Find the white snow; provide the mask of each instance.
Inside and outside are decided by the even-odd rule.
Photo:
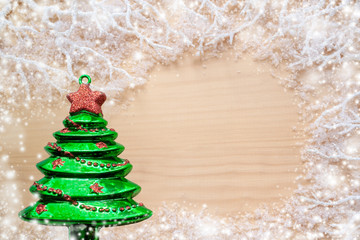
[[[360,89],[359,53],[360,47],[360,5],[351,1],[305,1],[285,0],[271,1],[249,0],[243,1],[227,0],[127,1],[62,1],[54,2],[25,0],[20,3],[16,1],[1,1],[0,6],[0,65],[2,76],[0,80],[0,135],[12,124],[28,124],[19,108],[23,106],[33,110],[35,116],[45,116],[59,97],[71,91],[71,86],[83,72],[92,76],[94,88],[102,89],[111,99],[118,99],[125,88],[133,89],[145,83],[152,67],[158,63],[167,64],[177,59],[187,51],[206,57],[215,56],[230,47],[239,57],[246,50],[256,58],[271,61],[274,66],[285,65],[292,73],[291,78],[281,79],[285,87],[293,89],[299,100],[298,106],[304,122],[314,122],[307,132],[311,137],[301,153],[306,171],[297,179],[311,181],[307,186],[300,185],[291,198],[286,200],[281,208],[273,210],[266,207],[259,209],[252,214],[221,218],[208,214],[205,208],[198,215],[182,205],[164,205],[155,215],[131,233],[125,228],[111,229],[112,234],[102,233],[102,239],[125,239],[131,236],[135,239],[314,239],[326,237],[332,239],[359,239],[360,202],[359,183],[360,146],[357,140],[360,136],[360,118],[359,111]],[[54,236],[63,237],[67,234],[57,227],[46,227],[24,224],[20,227],[8,228],[10,220],[0,225],[1,239],[50,239]],[[0,192],[0,217],[9,216],[9,209],[17,206],[6,196],[15,191],[4,185]],[[3,146],[1,179],[7,182],[12,181],[16,174],[8,165],[8,154]]]

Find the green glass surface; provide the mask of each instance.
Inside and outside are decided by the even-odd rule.
[[[128,210],[114,212],[111,210],[108,212],[102,212],[82,209],[78,206],[74,206],[66,202],[56,202],[43,200],[38,201],[33,207],[28,207],[21,212],[23,219],[31,221],[36,219],[38,223],[46,225],[63,225],[86,224],[99,227],[130,224],[144,220],[150,217],[152,213],[150,210],[142,206],[137,206],[136,208],[132,208]],[[98,208],[107,205],[110,209],[124,207],[135,204],[137,203],[131,199],[109,199],[111,200],[95,201],[87,201],[85,203]],[[33,209],[35,208],[40,204],[45,204],[48,211],[41,213],[41,215],[37,214]]]
[[[38,195],[40,200],[33,205],[21,211],[18,215],[25,221],[36,221],[41,224],[48,225],[60,225],[71,226],[71,232],[76,231],[76,224],[84,224],[94,226],[96,231],[101,227],[130,224],[147,219],[152,215],[152,211],[132,199],[140,192],[141,187],[124,178],[131,171],[132,166],[127,160],[116,157],[124,151],[124,146],[114,141],[118,135],[114,130],[107,129],[107,122],[102,116],[85,111],[81,111],[71,115],[62,122],[66,129],[57,131],[53,134],[56,140],[45,147],[50,156],[37,164],[37,167],[45,176],[29,188],[31,192]],[[46,211],[38,213],[36,209],[40,204],[45,205]],[[97,192],[93,191],[90,187],[97,183],[102,188]],[[53,192],[61,189],[61,193]],[[90,211],[84,207],[91,207]],[[50,187],[55,191],[49,191]],[[55,164],[57,160],[59,164]]]
[[[141,188],[137,185],[126,179],[122,178],[73,178],[45,177],[38,181],[39,184],[44,184],[49,188],[60,189],[64,192],[69,195],[73,198],[79,200],[89,200],[113,198],[131,198],[135,196],[139,193]],[[38,191],[36,186],[31,186],[29,190],[33,193],[38,193],[41,198],[51,198],[55,200],[61,200],[64,198],[53,193],[46,191]],[[102,189],[103,193],[95,193],[88,187],[92,185],[96,183],[105,188]]]
[[[70,116],[70,120],[71,120],[76,123],[85,128],[94,129],[98,128],[99,129],[105,128],[106,127],[108,122],[100,116],[96,114],[91,113],[87,111],[81,111],[76,113],[72,113]],[[68,119],[64,119],[63,123],[65,127],[69,128],[70,129],[75,130],[76,128]]]
[[[125,160],[120,158],[115,157],[101,158],[89,158],[91,157],[81,158],[94,163],[98,163],[98,166],[91,165],[91,166],[81,162],[69,157],[63,156],[52,156],[40,162],[36,166],[45,176],[62,177],[74,177],[83,178],[106,177],[124,177],[131,171],[132,167],[131,163],[126,164],[125,163]],[[55,160],[60,158],[63,162],[64,160],[64,165],[60,167],[57,167],[54,169],[52,164]],[[124,164],[123,166],[111,167],[106,167],[107,164],[112,164],[117,163]],[[104,167],[100,167],[100,164],[104,164]]]
[[[86,140],[94,142],[95,141],[109,141],[114,140],[117,136],[118,135],[115,131],[105,130],[107,131],[91,132],[77,131],[66,133],[62,133],[58,131],[53,134],[57,141],[60,142],[73,142],[80,141],[85,142]]]

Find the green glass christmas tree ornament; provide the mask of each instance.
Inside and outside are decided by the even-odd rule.
[[[103,117],[101,106],[106,101],[106,94],[90,89],[91,78],[87,75],[82,75],[79,80],[80,86],[78,91],[66,96],[71,103],[70,114],[63,122],[65,128],[53,134],[57,142],[50,142],[44,147],[50,156],[37,164],[37,168],[46,176],[36,182],[30,187],[30,191],[39,196],[40,200],[32,206],[26,208],[19,213],[20,219],[46,225],[55,225],[68,226],[70,240],[90,240],[99,239],[98,234],[101,227],[116,226],[135,223],[147,219],[152,215],[152,211],[148,209],[141,203],[137,203],[133,199],[141,190],[140,186],[124,178],[133,169],[129,161],[118,157],[124,150],[124,146],[114,141],[118,135],[115,130],[107,127],[107,122]],[[82,78],[88,78],[88,83],[82,83]]]

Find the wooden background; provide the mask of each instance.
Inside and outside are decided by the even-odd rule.
[[[103,110],[110,127],[114,128],[120,134],[116,141],[124,145],[126,149],[121,156],[129,159],[134,167],[127,178],[141,186],[142,190],[135,200],[144,202],[149,208],[155,210],[165,201],[187,202],[200,205],[206,203],[212,213],[225,214],[237,211],[251,211],[263,203],[279,202],[280,198],[290,196],[296,187],[294,181],[296,176],[295,169],[301,167],[299,155],[302,139],[296,138],[292,127],[297,125],[298,117],[293,95],[285,92],[276,79],[271,76],[271,66],[265,63],[255,62],[246,56],[236,62],[230,52],[218,59],[211,59],[204,62],[194,57],[189,56],[167,67],[157,67],[151,74],[149,83],[138,90],[127,109],[110,107],[109,100],[105,104]],[[18,174],[19,186],[26,189],[22,192],[25,205],[36,200],[27,190],[33,181],[41,178],[42,174],[36,169],[35,164],[45,158],[46,154],[43,148],[48,141],[53,141],[52,132],[62,128],[62,121],[68,114],[69,106],[63,109],[58,109],[57,116],[29,121],[28,127],[16,131],[25,132],[23,139],[26,152],[13,151],[11,157]],[[17,139],[18,133],[13,131],[11,137]],[[72,91],[76,91],[78,86],[74,85]],[[286,72],[276,72],[286,76]],[[64,98],[58,101],[68,101]]]

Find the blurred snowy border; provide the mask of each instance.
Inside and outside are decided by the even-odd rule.
[[[106,230],[102,231],[103,239],[318,239],[359,239],[360,229],[360,175],[359,171],[360,151],[360,117],[358,108],[360,99],[359,43],[360,33],[360,4],[355,1],[294,1],[280,0],[276,1],[254,0],[242,1],[180,0],[148,1],[144,0],[106,1],[23,1],[1,1],[0,22],[0,132],[5,132],[8,124],[23,123],[20,108],[36,109],[36,114],[49,110],[57,97],[67,93],[79,75],[86,73],[99,81],[94,81],[95,88],[105,91],[110,98],[119,99],[120,93],[146,83],[149,72],[155,64],[167,64],[179,58],[185,51],[193,51],[200,56],[214,56],[230,47],[240,56],[246,51],[258,59],[271,61],[275,67],[285,65],[292,74],[290,78],[282,80],[286,88],[294,89],[299,99],[299,106],[304,122],[314,122],[307,132],[312,136],[303,151],[304,171],[298,178],[309,182],[305,185],[301,185],[281,209],[262,208],[251,214],[220,219],[208,214],[204,208],[198,215],[176,205],[164,206],[158,215],[137,227],[133,232],[113,229],[109,235]],[[1,239],[54,239],[54,235],[62,236],[61,231],[55,228],[14,226],[9,216],[17,213],[10,207],[19,199],[7,200],[19,190],[10,181],[15,176],[13,170],[3,168],[0,175],[2,196],[0,209],[1,223]],[[9,156],[4,154],[1,162],[8,162]]]

